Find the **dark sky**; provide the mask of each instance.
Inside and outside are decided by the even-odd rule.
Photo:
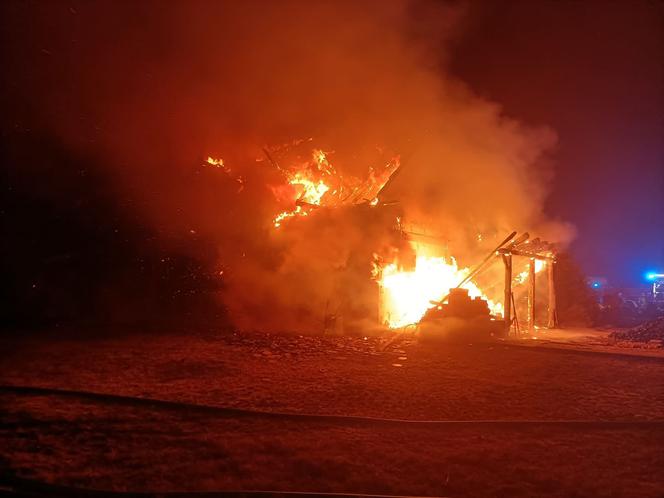
[[[664,1],[510,1],[473,3],[467,27],[453,52],[453,71],[481,94],[504,105],[505,112],[535,124],[548,124],[557,130],[559,141],[556,157],[556,174],[547,208],[550,214],[569,220],[577,226],[578,234],[572,248],[588,274],[607,276],[612,282],[637,283],[646,270],[664,268]]]

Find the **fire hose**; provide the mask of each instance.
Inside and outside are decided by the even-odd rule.
[[[143,406],[155,409],[185,410],[189,413],[193,412],[238,418],[257,418],[358,425],[433,428],[485,427],[518,428],[538,426],[556,426],[573,429],[664,428],[664,420],[445,420],[409,420],[337,415],[275,412],[206,405],[184,402],[96,392],[31,386],[0,385],[0,393],[31,396],[55,396],[81,399],[111,404],[130,406]],[[0,476],[0,495],[28,498],[55,498],[68,497],[91,498],[183,498],[187,497],[226,498],[299,498],[307,496],[318,498],[415,498],[402,495],[392,495],[349,493],[247,490],[143,492],[107,491],[56,485],[32,479],[19,478],[6,472]]]
[[[88,391],[29,386],[0,385],[0,392],[32,396],[54,396],[83,399],[110,404],[130,406],[142,406],[160,409],[185,410],[189,413],[213,414],[219,416],[242,418],[275,419],[290,421],[300,421],[358,425],[433,428],[449,428],[487,426],[497,426],[503,428],[521,428],[525,426],[557,426],[569,428],[584,429],[592,428],[613,429],[629,427],[656,428],[664,427],[664,420],[532,420],[479,419],[475,420],[419,420],[340,415],[266,411],[198,404],[186,402]]]
[[[27,498],[189,498],[301,498],[305,497],[326,498],[446,498],[433,496],[425,497],[418,497],[406,495],[390,495],[378,494],[319,492],[286,491],[246,490],[195,491],[135,492],[99,490],[51,484],[36,480],[9,476],[0,478],[0,495]]]

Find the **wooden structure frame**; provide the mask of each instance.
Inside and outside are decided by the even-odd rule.
[[[528,331],[533,334],[535,330],[536,292],[536,260],[546,261],[548,295],[547,312],[547,328],[556,328],[558,324],[556,306],[556,298],[554,280],[555,256],[549,248],[549,244],[540,242],[538,238],[532,242],[518,245],[514,244],[497,250],[503,261],[505,270],[504,299],[504,319],[506,332],[509,336],[513,319],[513,312],[512,307],[513,299],[512,284],[513,274],[512,270],[513,256],[529,257],[528,274],[528,312],[527,317]]]
[[[512,281],[513,277],[512,266],[513,256],[525,257],[529,258],[528,275],[528,331],[533,334],[535,330],[536,292],[536,260],[546,261],[548,294],[547,318],[547,328],[554,328],[558,326],[555,288],[554,283],[555,253],[553,245],[538,238],[531,240],[527,232],[517,237],[516,230],[510,234],[471,271],[465,277],[455,288],[459,288],[491,263],[496,256],[500,256],[504,264],[505,269],[504,278],[504,312],[505,334],[509,335],[513,321],[513,307],[515,303],[512,288]],[[441,306],[449,297],[449,293],[439,301],[431,301],[431,304]]]

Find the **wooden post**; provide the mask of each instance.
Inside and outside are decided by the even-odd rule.
[[[504,317],[506,334],[509,335],[511,326],[511,314],[512,294],[512,290],[511,286],[512,282],[512,257],[511,253],[501,255],[505,266],[504,299]]]
[[[535,259],[531,258],[529,262],[529,275],[528,279],[529,283],[528,294],[528,327],[530,334],[534,333],[535,329],[535,296],[536,286]]]
[[[547,328],[556,328],[558,325],[557,320],[556,301],[556,297],[554,277],[554,259],[547,260],[548,291],[548,313]]]

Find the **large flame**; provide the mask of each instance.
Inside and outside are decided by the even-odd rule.
[[[375,262],[374,275],[378,282],[380,290],[380,321],[392,328],[398,328],[419,322],[429,308],[436,306],[431,302],[440,301],[469,274],[470,268],[459,268],[455,259],[428,255],[421,245],[412,244],[416,254],[415,268],[406,270],[401,268],[395,263],[391,263],[381,266]],[[472,280],[461,286],[469,291],[470,297],[480,297],[487,300],[491,312],[495,314],[503,314],[503,305],[488,298]]]
[[[331,181],[326,177],[331,177],[337,173],[327,159],[326,153],[319,149],[312,150],[312,161],[305,163],[293,172],[285,172],[288,183],[293,187],[295,207],[292,209],[284,211],[275,216],[273,220],[274,226],[278,228],[284,220],[296,216],[307,216],[312,206],[320,206],[323,198],[330,188],[326,181]]]
[[[277,214],[273,219],[273,224],[276,228],[280,227],[285,220],[299,216],[306,216],[314,209],[320,206],[332,207],[336,206],[368,202],[372,205],[378,204],[377,194],[389,179],[399,165],[399,157],[394,157],[379,171],[369,168],[368,178],[364,180],[349,176],[343,176],[338,173],[328,158],[328,153],[319,149],[313,149],[309,160],[283,171],[286,180],[291,188],[290,202],[294,206]]]

